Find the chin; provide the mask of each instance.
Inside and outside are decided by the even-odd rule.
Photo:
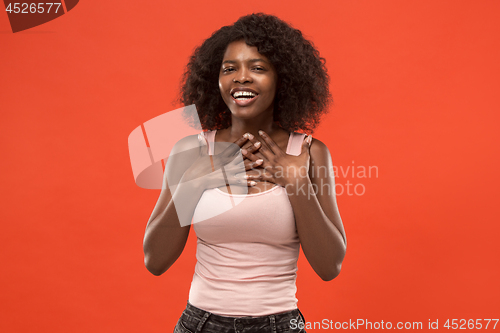
[[[239,109],[233,110],[230,109],[231,114],[234,116],[236,116],[242,118],[250,118],[254,117],[259,114],[258,113],[251,109],[243,107],[240,107]]]

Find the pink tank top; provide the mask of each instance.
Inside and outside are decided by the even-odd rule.
[[[289,311],[297,308],[296,290],[296,281],[297,263],[300,246],[292,207],[285,189],[279,185],[269,190],[253,194],[228,194],[217,188],[205,191],[199,201],[193,216],[193,228],[197,236],[197,261],[189,295],[189,302],[196,307],[223,316],[260,316]],[[287,154],[299,156],[305,134],[292,132],[288,141]],[[213,144],[216,131],[201,132],[206,137],[209,144],[209,154],[213,154]]]

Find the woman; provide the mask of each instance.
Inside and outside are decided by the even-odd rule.
[[[325,281],[333,280],[339,273],[346,249],[346,238],[336,202],[331,158],[327,147],[320,141],[294,131],[311,132],[318,123],[320,115],[326,112],[329,99],[328,78],[323,59],[309,41],[305,40],[300,32],[274,16],[259,13],[242,17],[232,25],[221,28],[195,50],[184,75],[180,101],[185,105],[195,104],[204,132],[198,137],[188,136],[176,144],[171,155],[182,156],[176,159],[169,158],[165,171],[165,184],[147,226],[144,241],[145,265],[155,276],[164,273],[181,254],[189,234],[191,218],[197,237],[197,262],[186,307],[173,332],[303,332],[304,318],[297,307],[295,280],[300,246],[315,272]]]

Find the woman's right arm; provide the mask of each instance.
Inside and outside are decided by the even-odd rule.
[[[204,190],[201,186],[196,188],[195,181],[187,182],[182,182],[183,171],[187,170],[199,156],[199,142],[196,136],[189,136],[179,141],[173,148],[165,168],[162,190],[155,207],[147,224],[143,243],[145,267],[153,274],[159,276],[169,269],[178,258],[182,252],[186,243],[190,229],[190,221],[181,223],[175,207],[174,202],[178,205],[182,202],[182,210],[181,219],[193,214],[197,204]],[[173,188],[173,195],[169,183],[178,185]]]
[[[228,180],[232,184],[237,184],[247,186],[249,182],[241,177],[234,176],[260,164],[254,161],[243,161],[240,150],[248,139],[244,136],[239,139],[216,156],[208,156],[206,143],[201,145],[197,136],[193,135],[180,140],[174,147],[168,159],[165,169],[162,190],[159,198],[146,227],[143,245],[145,267],[153,274],[159,276],[169,269],[183,251],[189,234],[192,218],[197,205],[205,189],[224,186]],[[252,151],[259,149],[253,146],[246,149]]]
[[[145,257],[144,257],[146,268],[153,274],[159,276],[169,269],[178,258],[184,249],[189,234],[190,224],[182,227],[175,208],[174,202],[182,202],[184,212],[191,212],[192,215],[203,192],[189,184],[181,184],[175,191],[173,200],[169,190],[162,191],[155,210],[158,210],[158,214],[150,219],[147,225],[143,245]],[[187,201],[180,198],[190,197]]]

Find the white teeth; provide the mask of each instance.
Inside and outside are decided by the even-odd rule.
[[[252,92],[244,91],[238,91],[233,94],[234,99],[235,98],[237,98],[241,96],[247,96],[252,97],[256,96],[256,94]]]

